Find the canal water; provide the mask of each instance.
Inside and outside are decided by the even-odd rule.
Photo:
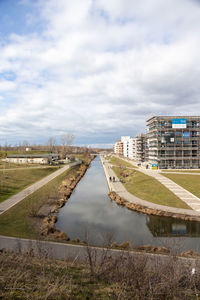
[[[86,240],[95,245],[102,245],[107,244],[111,240],[119,244],[125,241],[129,241],[134,247],[140,245],[160,245],[182,251],[192,249],[200,252],[200,223],[196,222],[187,222],[170,218],[159,217],[155,216],[148,216],[144,214],[131,211],[124,207],[118,205],[108,197],[108,188],[106,179],[100,158],[96,157],[92,162],[90,167],[82,179],[78,184],[65,206],[59,210],[57,224],[57,228],[67,233],[70,239],[75,239]]]

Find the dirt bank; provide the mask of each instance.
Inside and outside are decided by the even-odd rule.
[[[70,197],[73,191],[78,183],[84,175],[90,165],[91,161],[94,159],[94,155],[86,158],[83,163],[80,165],[75,174],[67,176],[62,182],[58,190],[58,194],[56,198],[55,196],[55,201],[49,205],[47,204],[41,208],[39,213],[42,213],[44,217],[40,229],[41,235],[49,239],[57,239],[67,241],[71,240],[70,239],[65,232],[62,232],[56,228],[56,226],[57,218],[56,213],[58,213],[59,209],[64,206]]]

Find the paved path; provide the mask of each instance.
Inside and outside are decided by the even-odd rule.
[[[80,161],[73,163],[65,166],[56,171],[49,175],[45,177],[28,187],[23,190],[15,195],[0,203],[0,215],[2,214],[9,209],[34,192],[52,180],[64,172],[69,168],[73,166],[77,165],[81,163]]]
[[[119,180],[116,175],[111,168],[112,166],[110,163],[101,156],[101,159],[106,177],[110,191],[112,191],[116,192],[119,196],[123,198],[129,202],[153,209],[159,210],[168,212],[172,214],[177,214],[193,216],[200,216],[200,211],[194,210],[184,209],[171,207],[157,204],[147,201],[141,199],[133,195],[127,191],[123,185]],[[110,182],[109,179],[110,175],[112,178],[113,176],[116,178],[116,182]],[[151,177],[153,175],[147,174]],[[142,170],[138,169],[136,169],[140,171]],[[165,179],[164,175],[162,177]],[[146,171],[145,169],[144,172]]]
[[[138,171],[142,172],[147,175],[150,176],[154,177],[157,180],[172,192],[183,201],[188,205],[194,210],[197,212],[200,212],[200,199],[196,196],[179,185],[175,183],[175,182],[164,176],[157,170],[146,169],[145,167],[141,166],[142,167],[138,167]],[[128,162],[133,165],[135,165],[129,160]],[[179,175],[181,174],[177,172]],[[127,161],[126,159],[123,160]]]

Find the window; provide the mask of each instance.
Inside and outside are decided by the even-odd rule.
[[[182,132],[178,132],[177,130],[176,135],[177,136],[182,136]]]
[[[183,143],[186,144],[190,144],[190,141],[188,140],[184,140]]]
[[[192,121],[191,124],[192,124],[192,128],[197,128],[197,121]]]

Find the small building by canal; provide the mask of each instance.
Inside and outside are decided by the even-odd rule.
[[[47,154],[49,153],[45,154],[29,155],[20,155],[22,154],[16,155],[8,155],[5,160],[7,162],[17,163],[22,164],[51,164],[59,159],[59,158],[58,154],[51,153]]]

